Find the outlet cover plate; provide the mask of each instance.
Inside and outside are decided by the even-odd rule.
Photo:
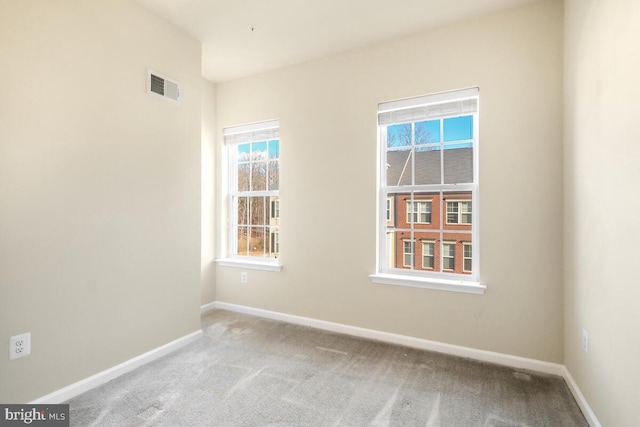
[[[19,358],[24,357],[29,355],[31,351],[31,332],[26,333],[10,337],[9,342],[9,360],[13,360]]]

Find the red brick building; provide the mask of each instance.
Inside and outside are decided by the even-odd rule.
[[[472,274],[472,214],[473,210],[471,192],[426,192],[408,191],[389,194],[387,201],[387,258],[390,268],[397,268],[460,274]],[[397,186],[410,186],[415,183],[407,182],[407,168],[414,167],[417,173],[411,175],[421,184],[439,181],[443,179],[437,166],[441,156],[445,155],[451,159],[453,164],[462,166],[453,172],[456,176],[443,177],[454,182],[464,182],[472,176],[472,151],[468,148],[446,150],[444,154],[439,150],[420,152],[415,153],[415,159],[411,159],[411,152],[388,153],[387,179]]]

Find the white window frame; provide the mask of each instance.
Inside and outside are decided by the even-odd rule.
[[[219,265],[271,271],[281,271],[280,257],[270,256],[271,250],[271,239],[274,233],[278,234],[278,253],[279,249],[280,214],[279,210],[279,188],[274,190],[267,187],[263,190],[239,190],[237,179],[237,147],[242,144],[279,140],[279,152],[282,146],[279,134],[279,120],[267,121],[225,128],[223,132],[228,160],[227,213],[227,250],[226,257],[215,260]],[[265,210],[270,210],[275,202],[277,209],[277,216],[273,217],[271,213],[264,212],[263,225],[265,245],[268,235],[269,243],[264,250],[267,255],[262,257],[238,254],[237,239],[237,227],[240,227],[236,218],[237,206],[235,202],[240,197],[264,197],[265,203]],[[280,181],[280,155],[278,155],[278,181]],[[267,155],[267,165],[274,161]],[[267,171],[267,183],[269,176]],[[277,220],[274,225],[273,220]]]
[[[378,201],[377,225],[378,229],[376,273],[369,275],[374,283],[410,286],[432,289],[479,294],[483,294],[487,287],[479,281],[479,222],[479,117],[480,105],[478,88],[471,88],[381,103],[378,107],[378,172],[377,177]],[[415,194],[426,193],[439,193],[440,201],[440,243],[444,240],[446,213],[442,208],[447,193],[470,193],[473,213],[470,234],[473,245],[472,274],[468,274],[420,269],[405,269],[388,267],[386,242],[387,234],[390,230],[386,221],[386,200],[389,195],[412,192],[411,202]],[[387,144],[387,126],[406,123],[415,123],[426,120],[454,118],[454,117],[473,115],[473,139],[459,142],[471,142],[473,147],[473,183],[437,184],[418,185],[414,182],[409,185],[388,185],[386,175],[388,166],[386,162]],[[411,228],[410,233],[411,241],[419,230]],[[445,140],[441,126],[440,139]],[[442,248],[440,244],[440,257],[442,257]]]

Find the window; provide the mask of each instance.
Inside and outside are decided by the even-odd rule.
[[[472,218],[472,214],[471,201],[447,201],[447,224],[471,224]]]
[[[463,271],[468,272],[472,272],[472,245],[469,243],[463,243]]]
[[[431,201],[407,201],[407,223],[431,223],[431,209],[432,205]]]
[[[277,264],[279,253],[279,236],[280,218],[279,195],[280,145],[278,120],[224,129],[224,136],[229,158],[228,221],[228,258],[250,262]]]
[[[387,198],[386,203],[386,220],[389,221],[391,220],[391,199],[389,198]]]
[[[414,253],[414,246],[413,242],[408,241],[404,241],[403,258],[403,263],[405,267],[412,267],[413,265]]]
[[[276,198],[272,198],[271,203],[271,218],[274,219],[279,219],[279,199]]]
[[[473,88],[381,103],[378,107],[379,172],[378,177],[378,253],[377,272],[371,276],[375,282],[409,285],[477,293],[483,293],[484,287],[478,281],[478,223],[472,209],[478,206],[478,132],[479,90]],[[417,255],[422,262],[420,266],[414,263],[415,249],[413,241],[422,241]],[[388,199],[399,201],[389,205]],[[456,247],[460,258],[456,261]]]
[[[434,269],[434,242],[422,241],[422,260],[423,258],[422,267],[424,269]]]
[[[443,260],[442,259],[443,270],[455,270],[455,242],[443,242],[442,254]]]
[[[274,255],[279,253],[279,232],[275,231],[271,233],[271,251]]]

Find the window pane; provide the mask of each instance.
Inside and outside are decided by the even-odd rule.
[[[387,229],[385,244],[386,248],[386,268],[397,268],[396,255],[396,232]]]
[[[264,142],[254,142],[252,145],[252,156],[251,156],[253,161],[262,160],[266,160],[267,156],[267,143],[266,141]]]
[[[265,197],[251,197],[249,207],[250,211],[249,213],[250,225],[265,225],[265,208],[266,210],[265,201]]]
[[[440,184],[441,182],[441,150],[437,147],[431,147],[415,152],[415,185]]]
[[[473,116],[463,116],[452,118],[444,119],[444,142],[466,140],[473,139]]]
[[[237,161],[240,162],[247,162],[250,160],[251,144],[239,144],[237,147]]]
[[[391,151],[387,151],[386,167],[387,183],[388,186],[401,186],[412,185],[413,164],[412,161],[412,150],[405,148],[401,150],[395,149]]]
[[[262,191],[266,190],[266,186],[267,162],[256,162],[251,164],[251,191]]]
[[[237,167],[237,186],[238,191],[249,191],[250,169],[250,163],[240,163]]]
[[[413,267],[413,243],[411,242],[404,242],[404,266],[407,267]]]
[[[463,247],[463,253],[464,261],[463,268],[464,272],[469,272],[469,274],[472,270],[472,245],[470,244],[464,244]]]
[[[464,247],[464,256],[465,258],[469,258],[472,257],[472,246],[469,244],[465,244]]]
[[[422,246],[423,256],[423,268],[427,268],[432,269],[434,268],[434,242],[423,242]]]
[[[387,127],[387,148],[407,147],[411,145],[412,138],[411,131],[411,124],[400,124],[396,125],[392,125]]]
[[[455,244],[449,243],[443,243],[443,270],[455,270]]]
[[[446,202],[447,217],[446,222],[450,224],[454,224],[458,223],[458,208],[459,206],[457,202],[453,201]]]
[[[238,255],[248,255],[248,237],[249,231],[248,227],[237,227],[237,251]]]
[[[449,244],[445,243],[443,246],[443,253],[445,257],[451,257],[455,256],[455,245],[453,244]]]
[[[238,197],[237,200],[237,212],[236,223],[245,225],[248,224],[248,198],[244,197]]]
[[[270,218],[270,225],[278,225],[278,221],[280,213],[279,212],[279,198],[277,197],[271,197],[269,198],[270,202],[268,206],[269,210],[268,215],[269,220]]]
[[[264,237],[265,235],[263,227],[250,227],[249,234],[249,256],[264,256],[265,242]]]
[[[269,177],[268,190],[270,191],[279,190],[279,161],[270,161],[268,165],[269,169],[268,173]]]
[[[271,231],[270,234],[269,245],[270,251],[269,256],[275,258],[277,258],[279,253],[279,233],[276,231]]]
[[[277,140],[271,140],[273,141],[269,141],[269,148],[268,152],[270,160],[271,159],[278,159],[279,157],[280,150],[279,149],[279,141]]]
[[[440,120],[432,120],[430,121],[419,122],[415,123],[415,141],[416,145],[425,144],[436,143],[440,143]]]
[[[451,148],[447,147],[443,152],[444,156],[444,183],[448,184],[469,183],[473,183],[473,148],[463,148]]]

